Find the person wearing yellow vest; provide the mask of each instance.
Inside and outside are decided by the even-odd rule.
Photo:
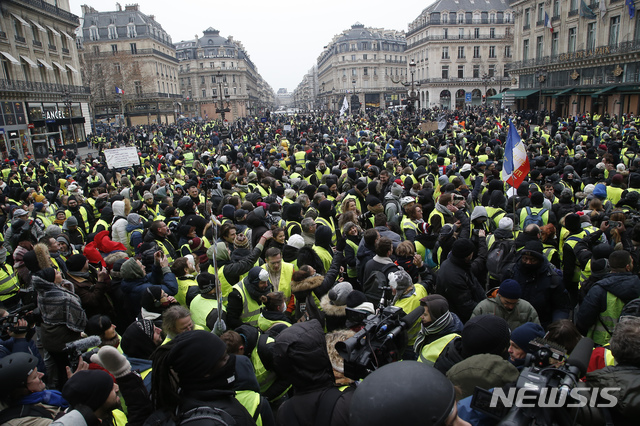
[[[220,283],[224,306],[226,306],[229,293],[231,293],[233,285],[244,279],[252,267],[256,266],[260,266],[260,257],[264,248],[265,243],[272,237],[272,231],[268,231],[263,234],[253,250],[248,250],[249,245],[246,237],[241,234],[237,235],[234,241],[235,249],[231,255],[225,243],[221,242],[217,243],[216,249],[218,271],[217,275]],[[206,252],[209,259],[213,260],[213,246]],[[215,270],[212,263],[208,269],[208,273],[215,274]]]
[[[253,326],[257,326],[261,307],[266,300],[266,296],[272,289],[269,281],[269,273],[263,268],[258,266],[254,266],[243,280],[233,286],[233,289],[228,297],[227,310],[227,321],[228,327],[234,329],[243,324],[248,324]]]
[[[316,219],[316,224],[330,228],[332,233],[331,241],[331,245],[335,246],[337,239],[337,229],[336,222],[332,214],[333,203],[327,199],[322,201],[321,201],[318,207],[318,216]]]
[[[295,268],[292,263],[284,262],[282,259],[282,253],[278,248],[272,247],[265,251],[265,264],[261,266],[269,273],[269,281],[275,291],[279,291],[283,293],[287,304],[291,298],[291,278]]]
[[[318,255],[322,263],[324,268],[324,272],[328,271],[332,261],[333,255],[333,251],[331,246],[331,242],[332,234],[331,228],[325,226],[321,226],[316,228],[315,237],[315,242],[312,248],[314,252]]]
[[[178,291],[175,297],[176,301],[183,307],[189,307],[189,303],[198,292],[198,285],[196,279],[196,277],[199,271],[195,264],[193,255],[187,255],[189,256],[180,257],[175,260],[171,266],[171,270],[176,277],[178,284]]]
[[[127,416],[120,410],[121,404],[119,393],[120,389],[118,385],[108,373],[102,370],[81,370],[74,373],[62,389],[62,396],[72,409],[51,424],[55,426],[77,424],[103,424],[119,426],[126,426],[128,423]],[[142,385],[141,380],[137,386],[132,386],[128,379],[127,386],[123,386],[123,395],[127,400],[127,407],[132,413],[141,411],[148,412],[153,408],[147,398],[136,397],[137,387]],[[134,376],[129,365],[127,374]]]
[[[414,345],[414,351],[418,356],[417,361],[432,366],[435,362],[446,345],[456,337],[460,337],[463,328],[463,324],[459,318],[453,313],[449,311],[449,306],[446,298],[440,295],[430,295],[420,299],[420,305],[424,307],[425,312],[421,317],[421,328],[416,338]]]
[[[280,330],[291,325],[291,321],[289,317],[286,313],[287,309],[286,301],[283,293],[279,291],[280,292],[272,292],[267,295],[267,300],[258,320],[258,327],[264,334],[271,330],[278,329]]]
[[[405,270],[400,270],[389,274],[389,286],[391,287],[393,296],[392,305],[401,308],[406,314],[410,313],[420,305],[420,300],[427,297],[427,291],[425,287],[420,284],[414,284],[410,275]],[[403,356],[403,360],[415,360],[415,355],[413,352],[413,347],[420,328],[420,321],[418,319],[408,330],[408,347]]]
[[[201,327],[207,331],[211,331],[207,325],[207,321],[214,310],[219,314],[220,312],[217,296],[215,281],[215,275],[211,274],[207,272],[203,272],[198,275],[197,279],[199,294],[194,297],[189,306],[194,324]],[[224,305],[220,308],[223,312],[222,317],[224,321],[226,318],[226,313],[224,310]]]
[[[19,292],[20,288],[17,275],[16,275],[12,266],[6,263],[8,251],[6,247],[0,245],[0,303],[5,309],[10,310],[17,308],[20,302]]]
[[[238,389],[241,370],[237,366],[244,360],[233,355],[228,355],[226,345],[219,337],[212,333],[201,330],[195,330],[182,333],[161,348],[154,358],[152,401],[154,405],[178,414],[183,422],[196,412],[199,421],[206,423],[212,411],[206,407],[218,409],[216,415],[218,419],[222,418],[230,424],[252,425],[257,424],[253,417],[266,424],[275,424],[269,406],[249,391]],[[190,410],[200,408],[190,414]]]
[[[604,345],[608,343],[622,311],[623,306],[630,301],[640,297],[640,279],[637,275],[632,273],[633,269],[633,259],[627,251],[621,250],[612,252],[609,258],[611,273],[595,283],[588,292],[580,306],[576,318],[576,326],[582,334],[593,339],[598,345]]]

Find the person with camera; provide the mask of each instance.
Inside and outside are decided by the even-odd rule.
[[[153,255],[154,262],[150,273],[146,274],[146,268],[142,262],[135,258],[131,258],[124,262],[120,268],[120,272],[122,279],[121,288],[130,300],[130,307],[135,315],[139,313],[142,295],[151,285],[160,285],[165,292],[170,296],[175,296],[178,291],[178,284],[175,276],[171,271],[167,257],[162,251],[156,251]]]

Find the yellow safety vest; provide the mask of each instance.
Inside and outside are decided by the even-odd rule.
[[[257,326],[259,316],[262,305],[249,296],[245,290],[244,285],[244,281],[241,281],[233,286],[234,289],[238,290],[242,298],[243,304],[243,310],[240,318],[243,323],[248,324],[253,326]]]
[[[207,327],[206,322],[207,317],[211,312],[211,311],[218,308],[218,303],[217,299],[213,299],[205,298],[201,295],[197,295],[192,301],[189,309],[191,313],[193,323],[202,327],[208,331],[212,331]],[[223,310],[224,312],[224,305]]]
[[[325,269],[325,273],[329,270],[331,263],[333,259],[333,254],[328,252],[325,248],[313,245],[312,248],[320,258],[322,262]]]
[[[20,288],[18,283],[18,279],[15,275],[15,273],[11,265],[5,264],[0,267],[0,302],[4,302],[10,299],[18,296]]]
[[[196,280],[192,275],[191,278],[181,279],[177,277],[178,287],[178,291],[175,297],[176,301],[183,307],[187,307],[186,301],[186,297],[189,287],[196,286],[197,288],[198,284]]]
[[[453,333],[444,336],[438,339],[431,343],[424,346],[418,358],[418,362],[424,363],[428,365],[433,366],[446,346],[455,338],[460,337],[460,334]]]
[[[324,218],[320,217],[319,216],[316,220],[316,224],[329,227],[331,229],[332,233],[332,237],[331,242],[332,246],[335,246],[337,242],[337,236],[334,223],[332,217],[330,221]]]
[[[280,279],[278,287],[278,291],[283,292],[284,294],[285,300],[287,303],[291,296],[291,283],[292,275],[294,271],[295,267],[292,263],[281,261]],[[265,262],[261,267],[267,271],[267,265]]]
[[[399,307],[407,314],[411,312],[419,306],[420,306],[420,300],[428,295],[425,287],[420,284],[414,284],[414,293],[407,297],[397,300],[394,304],[394,306]],[[419,319],[408,331],[408,345],[412,347],[421,328],[421,322]]]

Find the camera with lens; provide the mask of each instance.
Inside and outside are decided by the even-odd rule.
[[[6,316],[0,318],[0,333],[2,336],[6,336],[10,333],[20,334],[25,333],[34,325],[40,321],[40,316],[36,306],[36,304],[28,304],[10,313]],[[27,321],[27,326],[19,326],[18,324],[21,319]]]
[[[581,339],[569,358],[564,362],[566,351],[560,346],[539,338],[529,342],[530,352],[525,359],[525,365],[515,384],[515,392],[509,392],[513,399],[507,406],[500,397],[494,397],[492,392],[476,387],[470,407],[500,421],[497,425],[508,426],[543,425],[570,425],[575,423],[576,411],[566,406],[575,401],[572,389],[576,388],[581,378],[586,374],[594,344],[593,340],[585,337]],[[526,392],[526,403],[520,395]]]
[[[394,306],[388,306],[376,315],[371,314],[363,320],[364,326],[360,331],[346,341],[336,343],[335,347],[339,354],[344,360],[344,373],[346,377],[356,380],[364,378],[370,373],[386,364],[400,360],[408,343],[407,331],[420,317],[424,311],[422,305],[407,315],[401,308]],[[347,308],[347,317],[353,309]]]

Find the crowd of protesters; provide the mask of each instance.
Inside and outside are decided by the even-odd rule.
[[[596,342],[584,382],[591,387],[616,387],[617,405],[601,416],[592,413],[580,424],[633,424],[640,411],[640,153],[638,142],[639,117],[589,114],[565,118],[543,112],[513,112],[480,108],[463,111],[422,110],[421,114],[373,112],[344,116],[329,114],[268,115],[266,120],[242,118],[231,123],[186,121],[178,125],[132,127],[89,137],[99,154],[82,158],[60,149],[42,160],[11,158],[2,165],[0,204],[0,290],[2,338],[0,349],[0,424],[67,425],[88,424],[139,425],[188,424],[287,425],[410,424],[427,418],[432,425],[497,424],[469,406],[476,386],[486,389],[514,386],[536,348],[532,341],[547,343],[569,355],[584,335]],[[400,361],[374,370],[365,380],[354,380],[334,346],[354,336],[388,305],[400,308],[406,315],[421,308],[421,318],[406,327]],[[513,141],[512,125],[526,147],[529,172],[514,189],[503,172]],[[110,169],[104,149],[136,146],[140,165]],[[82,356],[68,349],[89,335],[98,337]]]

